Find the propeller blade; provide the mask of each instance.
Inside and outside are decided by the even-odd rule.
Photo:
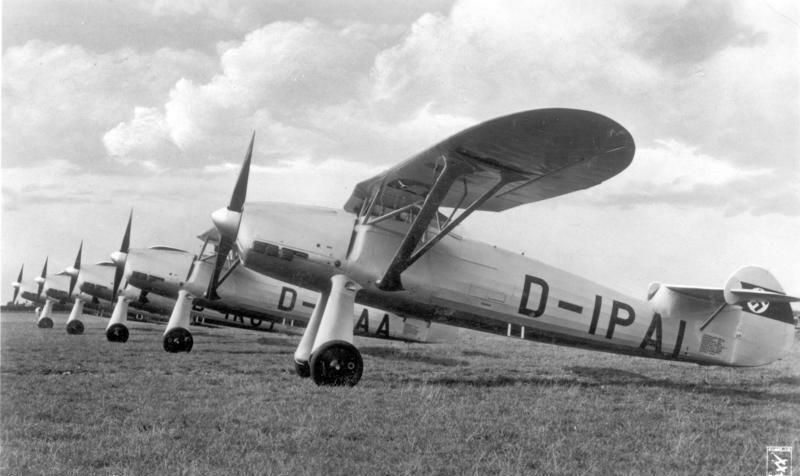
[[[38,285],[37,296],[37,297],[41,296],[42,290],[43,292],[44,281],[46,278],[47,270],[47,266],[49,258],[50,257],[46,257],[46,259],[41,275],[41,279]]]
[[[69,293],[69,297],[71,298],[77,281],[78,275],[80,272],[81,261],[82,251],[82,246],[83,242],[81,241],[74,265],[73,266],[74,270],[77,271],[73,276],[72,274],[70,278]]]
[[[115,272],[113,288],[112,300],[116,300],[117,295],[120,287],[121,282],[124,272],[124,268],[117,265]]]
[[[253,132],[243,164],[238,177],[227,209],[220,209],[212,214],[212,220],[219,232],[220,238],[217,247],[217,254],[214,269],[206,293],[206,299],[220,299],[216,291],[219,284],[219,277],[230,252],[233,248],[238,234],[238,229],[246,198],[249,173],[254,143],[255,132]]]
[[[246,197],[250,165],[251,161],[254,142],[255,132],[253,132],[246,155],[231,198],[228,209],[241,214]]]
[[[215,262],[215,266],[206,292],[206,299],[216,300],[221,299],[217,293],[218,280],[222,269],[223,268],[233,244],[233,240],[232,240],[226,236],[222,236],[217,248],[217,254]]]
[[[12,303],[16,303],[23,277],[24,263],[21,267],[17,280],[14,287],[14,291]]]
[[[131,232],[132,214],[133,210],[131,209],[129,216],[129,218],[124,236],[120,248],[120,252],[127,253],[129,250],[130,238]]]

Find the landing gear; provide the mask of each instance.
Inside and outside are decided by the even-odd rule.
[[[124,343],[128,341],[129,335],[129,331],[125,324],[117,323],[112,325],[106,330],[106,334],[108,341],[113,342],[117,342]]]
[[[84,333],[84,327],[83,323],[79,320],[71,320],[67,325],[66,329],[68,334],[73,335],[79,335]]]
[[[66,329],[68,334],[73,335],[79,335],[84,333],[84,326],[80,319],[82,317],[83,313],[84,302],[78,298],[76,298],[74,304],[67,322]]]
[[[166,352],[174,353],[183,352],[190,352],[193,345],[193,339],[192,335],[187,329],[191,322],[191,314],[193,297],[185,290],[180,290],[177,299],[166,328],[163,338],[163,347]]]
[[[317,385],[336,386],[355,386],[359,381],[363,372],[363,362],[360,353],[353,344],[353,319],[355,295],[361,286],[344,275],[336,275],[331,278],[331,290],[323,293],[314,310],[298,347],[294,355],[296,372],[302,377],[310,376]]]
[[[355,386],[359,381],[363,372],[363,362],[360,352],[353,344],[343,341],[329,341],[318,348],[312,355],[310,365],[311,377],[317,385],[336,386]]]
[[[127,319],[128,303],[127,299],[121,295],[118,298],[108,325],[106,329],[106,335],[109,342],[127,342],[129,335],[129,331],[124,323]]]
[[[176,327],[165,333],[163,340],[163,346],[164,350],[171,353],[186,352],[190,352],[193,345],[193,338],[190,332],[184,328]]]
[[[43,317],[38,320],[37,325],[40,328],[52,328],[53,326],[53,322],[51,318],[47,317]]]
[[[47,299],[37,322],[37,326],[40,328],[53,328],[53,321],[51,317],[50,317],[53,311],[53,307],[54,303],[51,299]]]

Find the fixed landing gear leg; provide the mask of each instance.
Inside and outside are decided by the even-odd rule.
[[[123,296],[119,296],[108,325],[106,329],[106,335],[108,340],[112,342],[126,342],[129,337],[129,332],[127,326],[123,323],[127,320],[128,304],[128,300]]]
[[[182,352],[190,352],[193,345],[193,339],[192,335],[188,329],[191,317],[192,303],[193,297],[184,290],[178,292],[178,296],[163,337],[163,346],[165,351],[173,353]]]
[[[353,343],[353,320],[355,296],[361,286],[344,275],[336,275],[331,278],[331,290],[324,309],[311,353],[311,358],[309,363],[311,377],[317,385],[342,386],[355,386],[359,381],[363,372],[363,361],[360,353]]]
[[[309,363],[312,349],[317,335],[323,313],[328,301],[329,292],[323,292],[313,311],[310,319],[294,355],[295,365],[295,369],[298,375],[305,378],[311,376]]]
[[[53,326],[52,313],[54,301],[47,299],[38,319],[37,324],[38,328],[52,328]]]
[[[84,303],[81,299],[76,298],[67,323],[66,329],[68,334],[75,335],[83,334],[84,330],[84,326],[80,318],[81,318],[83,314]]]

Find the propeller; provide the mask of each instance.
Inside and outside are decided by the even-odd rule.
[[[220,299],[217,291],[219,276],[230,251],[235,243],[246,197],[249,172],[254,142],[255,132],[253,132],[249,146],[232,195],[229,205],[212,213],[211,218],[220,235],[215,265],[206,293],[206,298],[214,300]]]
[[[12,304],[16,303],[19,292],[21,285],[23,276],[24,264],[21,267],[17,280],[11,285],[15,288],[14,289]]]
[[[46,257],[46,262],[45,260],[44,266],[42,270],[41,276],[37,278],[35,280],[38,284],[37,297],[40,297],[43,290],[47,272],[47,266],[49,258],[50,257]]]
[[[116,267],[114,279],[112,299],[116,299],[124,272],[127,256],[129,250],[132,218],[132,214],[133,210],[131,210],[125,233],[119,251],[113,252],[111,256],[112,261],[115,263]]]
[[[70,277],[69,293],[69,297],[71,298],[75,287],[80,270],[81,264],[82,246],[83,242],[81,241],[79,249],[73,267],[67,270]]]

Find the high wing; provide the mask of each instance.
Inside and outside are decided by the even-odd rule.
[[[384,291],[403,289],[400,274],[475,210],[502,211],[520,205],[550,198],[594,186],[624,170],[631,163],[635,150],[634,142],[628,131],[615,121],[594,112],[569,109],[542,109],[516,113],[487,121],[458,133],[381,174],[358,184],[344,208],[359,215],[359,223],[369,225],[405,213],[410,217],[411,224],[392,261],[377,285]],[[422,241],[434,218],[439,230],[433,237]],[[451,215],[447,218],[439,211],[440,207],[453,208]]]
[[[509,176],[504,185],[493,191],[477,209],[496,212],[594,186],[619,173],[631,163],[635,150],[634,141],[626,129],[611,119],[589,111],[566,109],[542,109],[517,113],[484,122],[456,134],[379,175],[358,184],[344,208],[356,213],[381,189],[380,205],[384,211],[399,209],[424,199],[432,189],[443,167],[444,158],[458,164],[463,171],[438,205],[450,208],[463,208],[493,189],[504,174]]]

